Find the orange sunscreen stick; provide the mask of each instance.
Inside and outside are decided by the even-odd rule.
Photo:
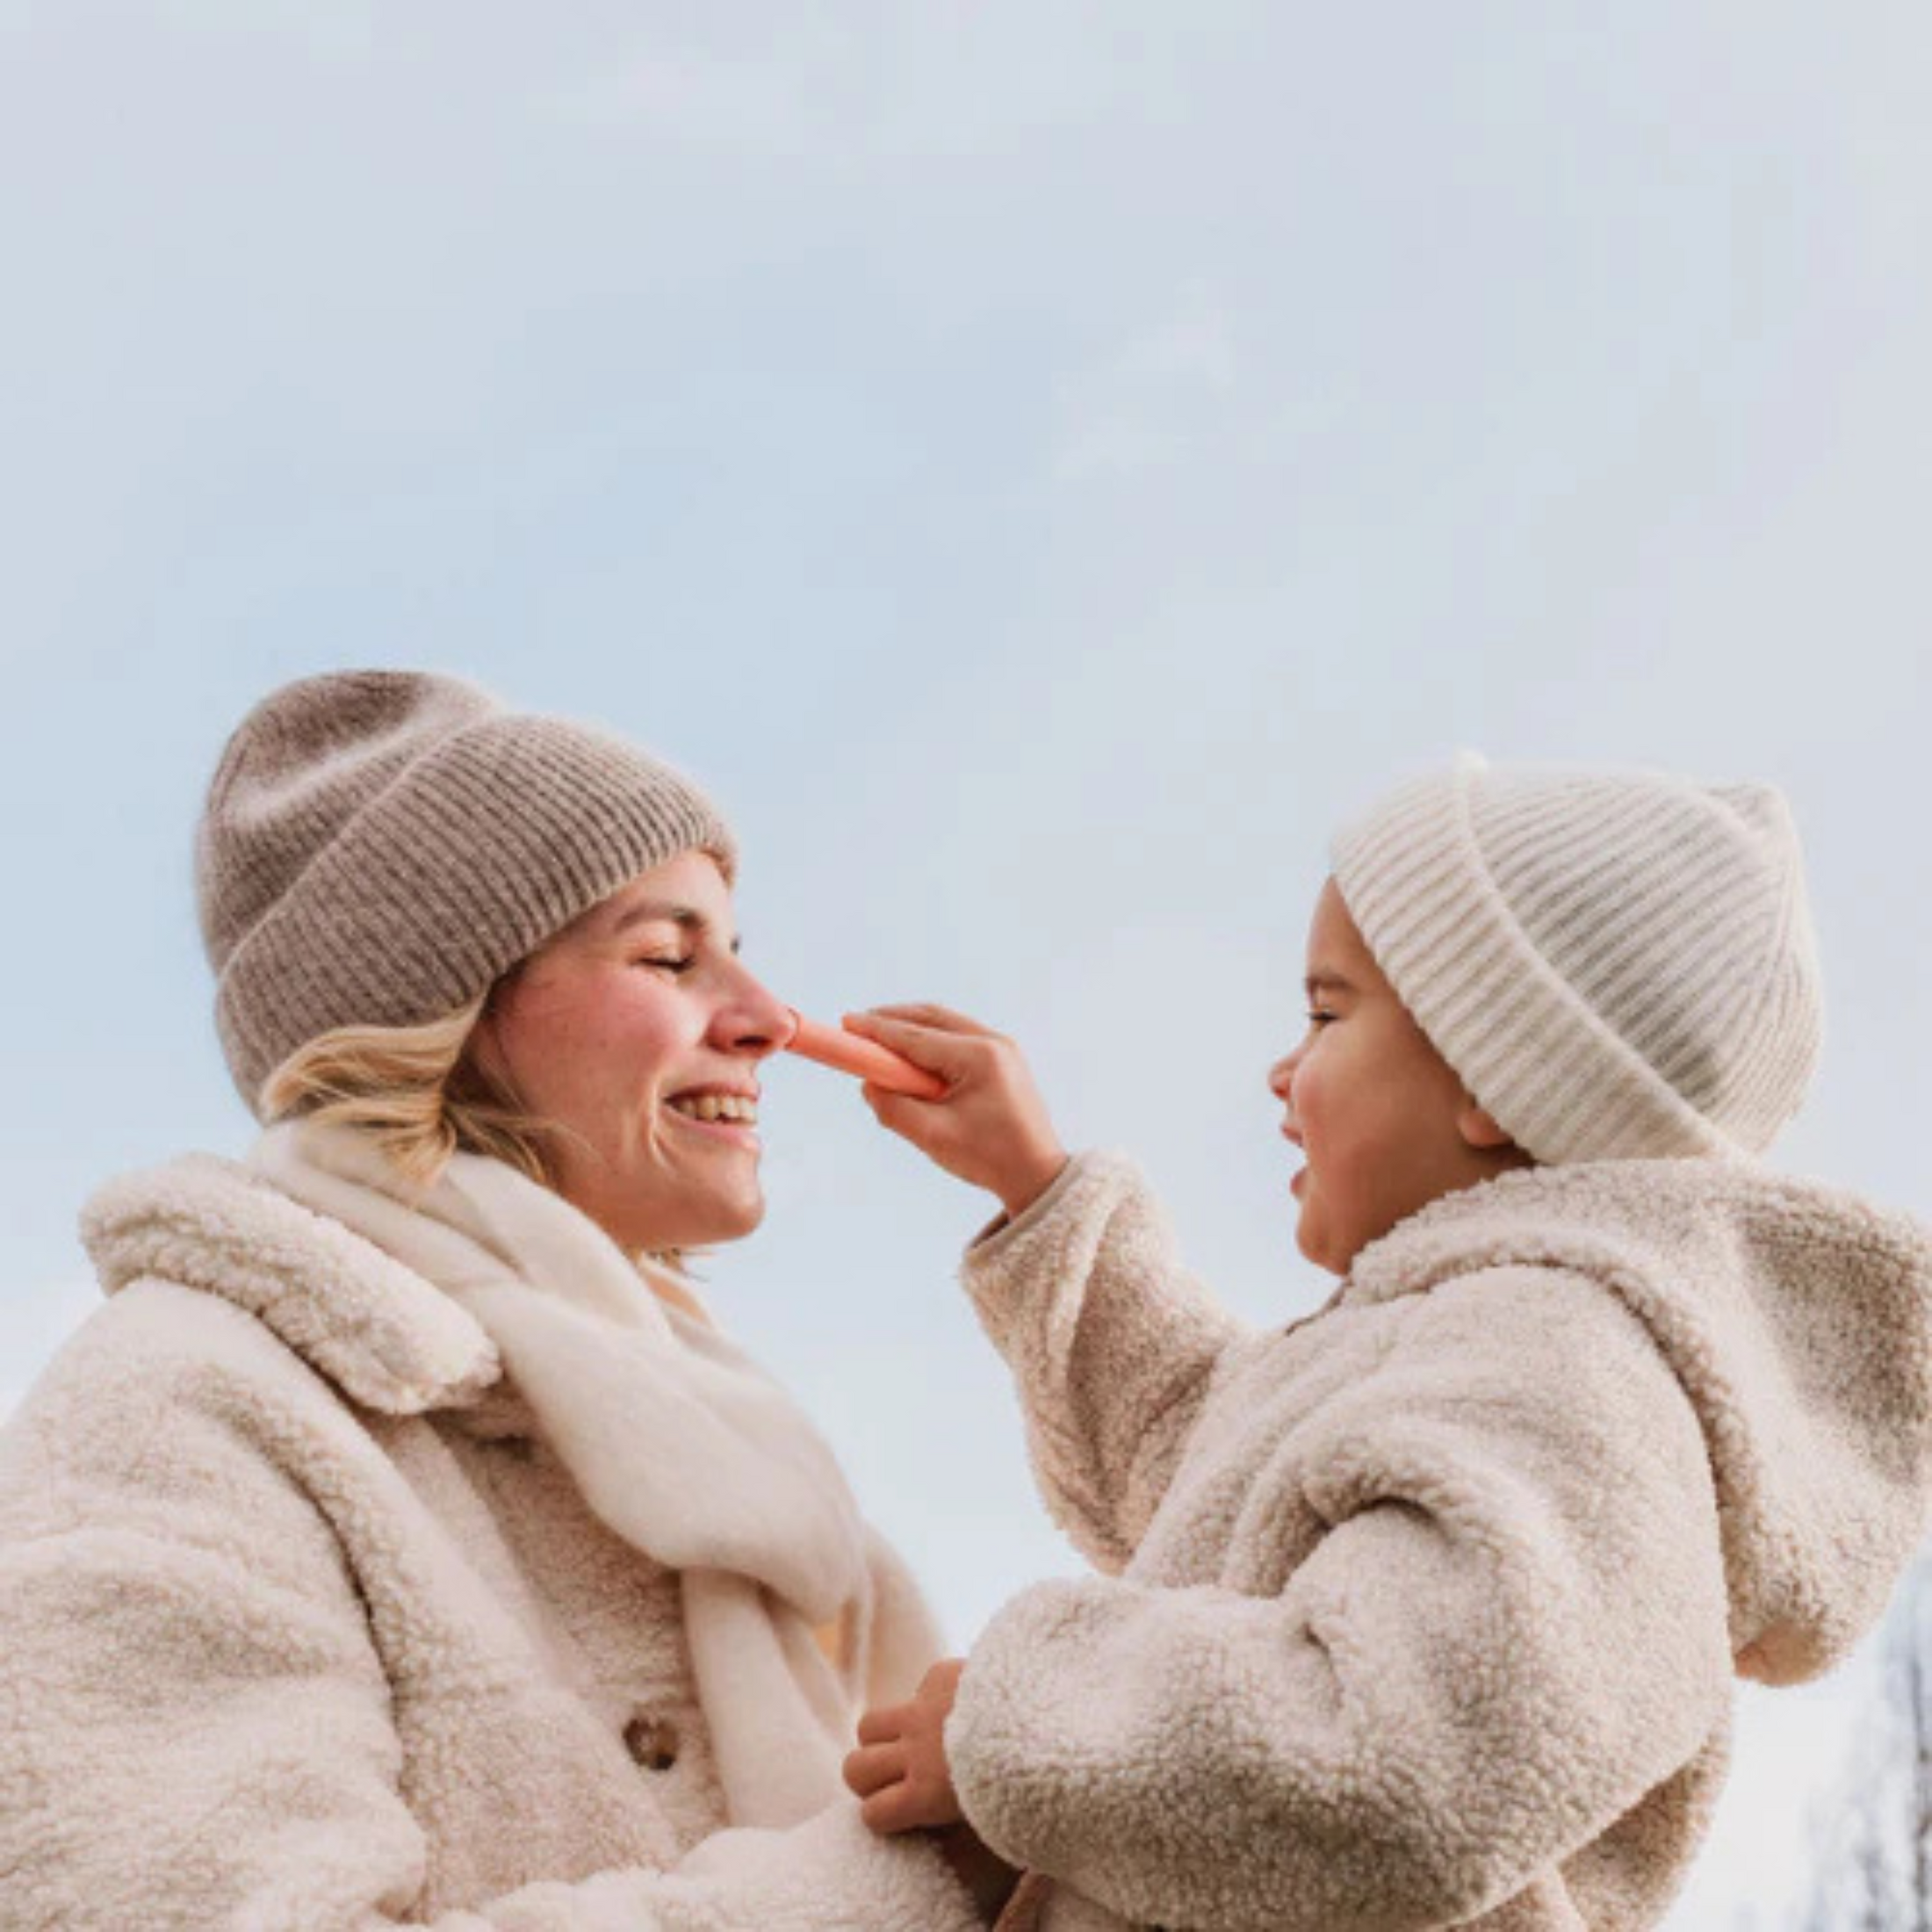
[[[792,1010],[796,1029],[783,1049],[890,1090],[926,1099],[943,1099],[948,1091],[948,1082],[882,1045],[841,1028],[809,1020]]]

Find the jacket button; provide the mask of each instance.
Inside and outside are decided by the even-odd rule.
[[[632,1718],[624,1730],[624,1741],[633,1760],[642,1767],[653,1771],[667,1771],[676,1764],[680,1741],[677,1727],[670,1720],[640,1714]]]

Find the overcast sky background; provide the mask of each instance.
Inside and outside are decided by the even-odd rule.
[[[1781,1160],[1928,1212],[1922,1081],[1932,1059],[1926,506],[1932,499],[1932,18],[1921,4],[1505,0],[1360,10],[1228,0],[854,0],[839,6],[340,0],[0,0],[0,465],[7,881],[0,1408],[91,1301],[72,1222],[89,1188],[117,1168],[249,1139],[215,1049],[191,899],[189,844],[202,786],[231,724],[282,679],[336,665],[435,666],[638,739],[698,774],[739,829],[748,956],[806,1011],[932,996],[987,1016],[1027,1044],[1066,1137],[1138,1154],[1201,1271],[1257,1321],[1304,1312],[1325,1285],[1293,1251],[1288,1162],[1262,1072],[1300,1028],[1300,945],[1335,821],[1395,780],[1452,753],[1647,764],[1784,785],[1806,836],[1831,1001],[1827,1066]],[[849,1084],[793,1062],[767,1079],[768,1226],[707,1268],[720,1315],[801,1393],[964,1642],[1006,1594],[1075,1563],[1033,1500],[1006,1385],[950,1279],[984,1204],[877,1133]],[[1735,1784],[1676,1927],[1781,1927],[1870,1676],[1857,1665],[1813,1690],[1747,1698]]]

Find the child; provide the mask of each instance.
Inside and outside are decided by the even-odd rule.
[[[963,1664],[939,1667],[912,1704],[869,1715],[847,1772],[876,1830],[968,1821],[997,1856],[1037,1875],[1024,1890],[1046,1928],[1631,1928],[1654,1924],[1682,1879],[1723,1781],[1734,1674],[1785,1685],[1828,1669],[1874,1622],[1921,1532],[1932,1473],[1932,1242],[1913,1221],[1758,1164],[1806,1087],[1820,1042],[1818,984],[1794,828],[1777,793],[1630,773],[1489,768],[1471,758],[1392,794],[1338,840],[1309,934],[1308,1035],[1269,1076],[1296,1150],[1300,1247],[1342,1283],[1317,1316],[1258,1334],[1241,1329],[1180,1270],[1144,1184],[1118,1158],[1063,1156],[1013,1045],[939,1008],[884,1008],[860,1028],[949,1077],[951,1095],[930,1104],[868,1090],[878,1118],[1007,1209],[967,1255],[965,1284],[1017,1380],[1039,1479],[1050,1508],[1101,1575],[1034,1587],[998,1613]]]

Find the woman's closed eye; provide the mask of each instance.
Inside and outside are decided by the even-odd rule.
[[[696,962],[696,955],[692,954],[680,955],[648,955],[638,957],[632,962],[638,966],[661,970],[676,976],[688,972]]]

